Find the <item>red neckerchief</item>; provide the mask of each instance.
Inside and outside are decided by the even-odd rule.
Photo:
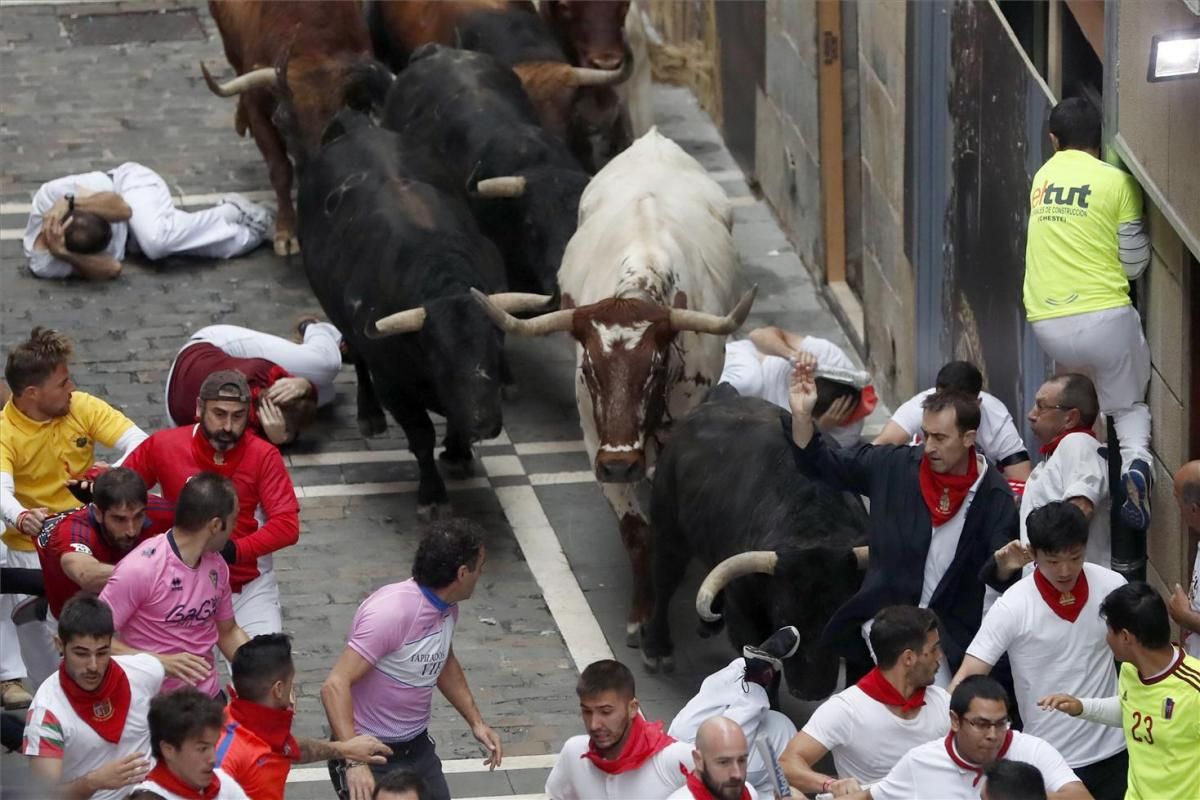
[[[1062,592],[1056,588],[1034,567],[1034,582],[1042,598],[1055,614],[1065,620],[1072,623],[1076,621],[1088,599],[1089,591],[1085,572],[1081,571],[1074,587],[1068,592]]]
[[[294,716],[294,709],[276,709],[246,700],[238,697],[233,687],[229,686],[226,690],[231,699],[227,707],[229,718],[235,723],[244,727],[268,744],[273,752],[294,761],[298,761],[300,757],[299,745],[291,732]]]
[[[214,773],[213,778],[209,785],[202,790],[198,790],[183,782],[167,768],[165,761],[160,760],[147,776],[147,781],[155,783],[164,789],[187,800],[212,800],[218,796],[220,789],[220,777]]]
[[[192,450],[201,471],[213,471],[225,477],[230,478],[236,473],[238,465],[246,453],[245,440],[245,435],[229,450],[219,453],[211,446],[201,426],[198,422],[195,427],[192,439]]]
[[[108,668],[100,685],[93,692],[85,690],[69,677],[65,669],[65,662],[59,665],[59,684],[76,714],[103,739],[114,744],[119,743],[131,702],[131,686],[123,668],[114,660],[110,660]]]
[[[1065,437],[1074,433],[1085,433],[1095,438],[1095,433],[1091,427],[1078,426],[1066,430],[1044,445],[1040,449],[1041,454],[1046,457],[1051,456]]]
[[[875,667],[856,683],[857,687],[874,700],[888,706],[897,707],[902,712],[912,711],[925,705],[925,699],[926,687],[922,687],[914,691],[910,697],[906,698],[900,693],[898,689],[887,680],[879,668]]]
[[[676,741],[662,730],[662,722],[649,723],[640,714],[636,714],[632,720],[626,741],[619,756],[614,759],[605,759],[589,741],[589,749],[580,757],[589,759],[599,770],[611,775],[620,774],[640,768],[646,761]]]
[[[935,527],[944,524],[954,516],[962,505],[970,489],[979,477],[975,448],[969,450],[969,464],[966,474],[959,476],[946,473],[937,473],[932,470],[927,455],[923,455],[920,463],[919,480],[922,497]]]
[[[946,750],[953,762],[960,768],[974,772],[976,776],[972,785],[977,787],[984,774],[985,767],[973,764],[960,757],[957,753],[954,741],[954,734],[952,730],[944,740]],[[999,761],[1003,759],[1012,743],[1013,731],[1008,729],[1003,743],[994,761]]]
[[[691,771],[684,765],[680,764],[680,771],[686,776],[686,785],[692,796],[696,800],[715,800],[714,796],[703,782],[698,775]],[[741,800],[750,800],[750,794],[748,789],[744,785],[740,796]]]

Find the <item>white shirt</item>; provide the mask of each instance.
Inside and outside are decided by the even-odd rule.
[[[1117,674],[1106,640],[1107,625],[1098,612],[1101,602],[1112,591],[1127,583],[1121,575],[1107,568],[1085,562],[1084,569],[1088,584],[1088,598],[1078,618],[1072,623],[1055,614],[1039,593],[1033,574],[1025,577],[1008,589],[987,614],[966,653],[994,666],[1006,651],[1012,663],[1015,697],[1027,732],[1052,744],[1072,767],[1084,767],[1126,749],[1122,729],[1096,725],[1062,713],[1044,711],[1036,706],[1039,698],[1055,693],[1066,693],[1078,697],[1106,697],[1117,693]]]
[[[978,450],[994,463],[1027,449],[1015,426],[1008,410],[998,398],[986,392],[980,392],[981,420],[976,439]],[[919,442],[923,417],[922,403],[926,397],[934,393],[935,389],[929,388],[900,405],[890,419],[915,439],[914,443]]]
[[[693,796],[690,790],[686,785],[671,793],[666,800],[693,800]],[[755,789],[753,785],[747,782],[744,787],[748,793],[750,800],[757,800],[760,796]]]
[[[936,798],[940,800],[973,800],[980,798],[985,779],[979,778],[976,771],[958,766],[950,757],[943,737],[914,748],[902,758],[884,780],[869,789],[872,800],[913,800],[917,798]],[[1003,759],[1029,763],[1041,771],[1047,792],[1057,792],[1065,785],[1079,780],[1057,751],[1050,745],[1037,737],[1019,732],[1013,732],[1012,742]]]
[[[1200,549],[1198,549],[1197,554],[1193,568],[1189,594],[1191,609],[1200,614]],[[1184,638],[1182,643],[1186,652],[1193,657],[1200,658],[1200,632],[1188,631]]]
[[[164,668],[153,655],[139,654],[112,657],[125,672],[130,684],[131,701],[120,739],[115,745],[104,739],[76,713],[61,686],[59,674],[54,672],[40,686],[29,709],[24,736],[23,754],[32,757],[58,758],[62,760],[62,783],[69,783],[117,759],[139,752],[152,760],[147,716],[151,699],[158,693],[165,676]],[[132,792],[131,786],[116,790],[103,790],[92,795],[92,800],[117,800]]]
[[[1084,497],[1095,506],[1089,525],[1086,560],[1107,568],[1111,566],[1110,505],[1107,478],[1107,464],[1100,452],[1102,445],[1093,435],[1081,432],[1065,436],[1051,455],[1036,466],[1027,480],[1020,506],[1020,540],[1027,544],[1026,519],[1032,511],[1053,501],[1066,501],[1074,497]]]
[[[218,767],[214,771],[220,781],[220,788],[214,800],[250,800],[247,794],[233,778]],[[166,800],[185,800],[187,799],[162,787],[153,781],[148,780],[128,789],[132,791],[138,789],[145,789],[159,794]]]
[[[84,189],[86,193],[107,192],[120,192],[118,186],[122,168],[116,168],[111,178],[108,173],[99,171],[63,177],[42,185],[34,195],[23,239],[23,253],[30,261],[31,270],[45,277],[66,277],[74,272],[70,265],[52,257],[48,250],[35,248],[36,241],[43,228],[43,215],[48,212],[55,203],[69,194],[78,194],[78,189]],[[124,259],[128,228],[127,222],[111,223],[112,238],[102,253],[120,261]]]
[[[550,800],[664,800],[678,788],[686,785],[685,773],[694,767],[691,743],[676,742],[655,754],[637,769],[614,775],[610,775],[598,769],[582,755],[588,751],[589,741],[587,735],[578,735],[567,740],[547,780],[545,792]]]
[[[912,719],[903,719],[895,714],[884,704],[873,699],[856,686],[851,686],[831,697],[819,706],[802,730],[823,746],[832,754],[838,776],[844,778],[854,777],[860,784],[873,783],[884,778],[906,752],[933,739],[943,738],[950,731],[949,710],[950,695],[944,689],[931,685],[926,688],[925,704]]]
[[[724,366],[718,382],[730,383],[742,396],[761,398],[785,410],[790,410],[788,395],[793,366],[789,360],[777,356],[762,354],[750,340],[726,341]],[[827,340],[807,335],[803,342],[803,349],[815,356],[819,364],[856,371],[856,366],[837,345]],[[863,425],[863,419],[822,434],[834,439],[840,447],[849,447],[859,442]]]

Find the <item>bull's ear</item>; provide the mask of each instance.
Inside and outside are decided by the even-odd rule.
[[[688,301],[686,293],[682,291],[677,291],[673,298],[672,307],[678,309],[688,309]]]

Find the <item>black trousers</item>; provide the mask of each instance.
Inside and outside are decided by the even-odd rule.
[[[370,767],[377,781],[394,770],[403,769],[417,774],[424,780],[428,793],[421,796],[435,800],[450,800],[451,797],[434,741],[426,730],[406,741],[395,741],[381,740],[394,752],[386,763],[381,765],[371,764]],[[349,792],[345,777],[345,761],[329,761],[328,764],[332,782],[340,800],[347,800]]]
[[[1128,754],[1125,749],[1112,756],[1084,767],[1072,768],[1075,773],[1085,786],[1095,800],[1123,800],[1127,789]]]

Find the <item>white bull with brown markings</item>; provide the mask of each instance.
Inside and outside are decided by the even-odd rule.
[[[576,398],[586,447],[605,496],[618,516],[621,537],[632,562],[634,589],[627,629],[627,642],[636,645],[640,623],[650,614],[649,527],[636,496],[637,483],[644,479],[672,423],[697,405],[720,375],[724,358],[724,337],[738,328],[748,315],[755,293],[753,289],[737,299],[740,265],[731,233],[732,215],[728,197],[697,161],[653,128],[596,174],[580,198],[579,227],[567,246],[558,275],[563,309],[528,320],[519,320],[486,303],[493,318],[508,332],[530,335],[569,331],[577,342]]]

